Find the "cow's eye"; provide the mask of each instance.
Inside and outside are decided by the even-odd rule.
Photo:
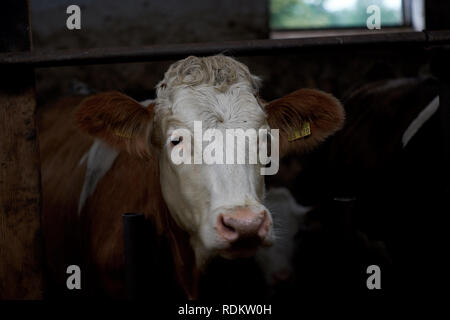
[[[171,140],[171,144],[174,146],[178,145],[179,143],[183,141],[183,137],[181,136],[177,137],[176,137]]]

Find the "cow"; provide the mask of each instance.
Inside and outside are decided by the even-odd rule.
[[[293,178],[293,194],[298,199],[308,193],[312,196],[304,202],[321,207],[309,214],[309,224],[316,226],[303,234],[294,263],[299,280],[296,284],[297,290],[310,294],[312,290],[322,291],[335,289],[342,293],[346,290],[367,293],[365,272],[368,266],[374,264],[381,268],[383,290],[387,295],[393,288],[406,292],[410,288],[417,293],[422,280],[428,281],[428,275],[435,274],[435,270],[429,272],[431,255],[439,242],[434,239],[438,223],[448,210],[445,172],[448,165],[445,156],[446,141],[443,131],[448,125],[445,116],[445,95],[441,81],[431,76],[424,75],[415,77],[387,79],[370,82],[353,89],[342,98],[346,114],[346,125],[302,163],[302,172]],[[339,264],[332,264],[339,259]],[[333,267],[331,274],[329,266]]]
[[[223,130],[227,128],[250,129],[270,128],[279,130],[279,155],[308,152],[342,127],[345,115],[341,103],[331,95],[315,89],[300,89],[268,103],[258,96],[261,80],[250,72],[247,66],[228,56],[217,55],[206,57],[189,57],[172,64],[156,87],[156,98],[141,103],[124,94],[115,91],[101,93],[85,98],[68,98],[58,103],[58,108],[46,107],[39,111],[38,124],[42,164],[43,226],[49,275],[57,288],[64,287],[66,266],[80,260],[88,267],[88,285],[94,293],[115,297],[124,297],[122,213],[141,212],[155,227],[158,236],[167,241],[174,268],[175,278],[187,298],[197,298],[199,278],[211,259],[217,256],[232,259],[254,255],[259,248],[272,245],[274,236],[271,211],[263,205],[265,192],[264,179],[260,170],[263,164],[175,164],[170,157],[174,148],[185,148],[191,139],[178,134],[180,128],[192,133],[195,121],[200,121],[204,128]],[[298,137],[306,122],[310,129],[306,136]]]

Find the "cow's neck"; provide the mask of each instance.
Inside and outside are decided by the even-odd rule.
[[[197,294],[198,273],[195,261],[195,255],[189,241],[189,235],[177,225],[172,217],[162,196],[159,174],[159,166],[156,156],[149,159],[140,159],[123,152],[116,151],[100,140],[96,140],[90,149],[80,162],[80,165],[86,163],[86,173],[79,204],[79,212],[81,212],[87,204],[102,208],[104,210],[94,210],[94,216],[90,217],[95,225],[103,225],[105,220],[109,218],[111,211],[117,211],[117,218],[116,223],[122,223],[121,216],[124,212],[143,212],[148,220],[152,221],[159,236],[167,239],[172,252],[174,268],[179,283],[190,298],[195,298]],[[104,194],[109,194],[118,203],[105,203],[100,200]],[[112,188],[112,186],[120,186],[120,188]]]
[[[160,194],[160,204],[159,217],[154,217],[160,224],[159,228],[159,233],[165,236],[168,240],[171,248],[174,266],[174,268],[178,281],[190,299],[195,299],[198,295],[198,287],[199,273],[195,259],[195,254],[191,245],[190,244],[190,238],[188,233],[180,228],[172,217],[162,196],[160,187],[158,191]]]

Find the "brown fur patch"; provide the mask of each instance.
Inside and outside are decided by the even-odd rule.
[[[55,103],[38,109],[37,116],[38,131],[40,143],[42,194],[43,194],[42,207],[42,223],[45,245],[47,281],[53,291],[61,290],[64,294],[67,290],[65,283],[67,278],[66,269],[68,265],[81,263],[80,228],[80,223],[77,211],[79,198],[84,179],[85,165],[79,165],[80,160],[90,147],[92,143],[92,137],[81,135],[69,120],[73,114],[75,107],[83,98],[79,96],[76,97],[67,97],[59,100]]]
[[[345,117],[345,113],[341,104],[336,98],[331,95],[318,90],[310,89],[300,89],[267,104],[265,108],[269,124],[272,129],[279,129],[280,139],[280,157],[290,153],[304,153],[309,151],[325,140],[326,138],[342,128]],[[311,135],[294,141],[288,141],[295,130],[300,130],[305,121],[310,122],[311,131]]]
[[[148,110],[130,98],[118,93],[108,93],[86,98],[81,103],[82,97],[72,97],[61,99],[53,105],[39,109],[38,115],[40,146],[42,163],[43,209],[42,215],[46,249],[46,256],[50,279],[55,290],[67,291],[65,283],[67,276],[65,272],[68,265],[86,263],[88,287],[83,291],[89,295],[101,293],[117,298],[123,298],[125,293],[123,274],[124,263],[123,256],[123,241],[122,214],[126,212],[142,212],[154,225],[159,236],[167,240],[170,247],[176,279],[188,298],[197,298],[198,270],[195,265],[194,252],[190,245],[188,234],[179,227],[172,218],[162,197],[160,185],[158,160],[156,156],[150,154],[144,160],[133,153],[121,152],[112,167],[99,183],[94,193],[88,199],[79,216],[77,211],[79,198],[85,174],[85,164],[80,164],[80,160],[94,142],[91,136],[81,134],[77,127],[83,127],[84,131],[122,148],[127,148],[127,141],[121,141],[125,137],[111,135],[116,125],[121,124],[128,126],[127,120],[134,122],[142,116],[141,121],[148,122],[148,116],[153,114],[153,106]],[[135,112],[137,118],[127,117],[125,112]],[[106,117],[97,117],[96,112],[108,113]],[[131,130],[132,137],[140,130]],[[74,116],[76,120],[76,127],[71,120]],[[111,104],[118,102],[118,106]]]
[[[116,160],[113,166],[99,183],[93,195],[88,200],[82,213],[89,240],[88,247],[93,264],[98,272],[102,287],[114,297],[120,297],[123,293],[124,285],[122,276],[124,264],[123,257],[124,252],[123,243],[122,212],[140,212],[145,214],[146,219],[152,221],[159,236],[167,239],[171,250],[176,278],[188,297],[196,297],[195,278],[196,269],[193,249],[190,245],[188,234],[177,225],[171,216],[163,199],[160,186],[158,162],[156,156],[147,160],[122,152]]]

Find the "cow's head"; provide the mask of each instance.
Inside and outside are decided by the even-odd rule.
[[[271,212],[262,204],[264,196],[264,177],[261,173],[262,163],[252,164],[247,161],[243,164],[220,164],[203,161],[199,164],[194,160],[190,163],[175,163],[172,155],[177,152],[194,154],[198,143],[207,148],[200,155],[200,159],[205,155],[209,142],[194,139],[194,122],[201,123],[203,131],[207,136],[207,128],[226,136],[226,129],[279,129],[279,155],[310,150],[342,126],[344,115],[343,108],[335,98],[328,94],[316,90],[306,89],[297,91],[267,104],[258,98],[259,79],[250,73],[246,66],[229,57],[223,56],[202,57],[190,57],[172,64],[157,88],[157,98],[152,106],[146,107],[129,97],[117,92],[107,92],[90,97],[83,101],[77,110],[77,122],[80,128],[119,149],[123,149],[138,156],[153,154],[158,156],[162,193],[171,214],[180,227],[188,232],[199,264],[216,255],[231,258],[251,255],[261,246],[270,245],[273,237]],[[307,123],[311,132],[302,138],[300,134]],[[223,151],[223,160],[230,148],[216,148],[213,153]],[[244,148],[249,149],[249,143],[244,143]],[[211,144],[217,139],[210,136]],[[235,151],[239,144],[230,149]]]

